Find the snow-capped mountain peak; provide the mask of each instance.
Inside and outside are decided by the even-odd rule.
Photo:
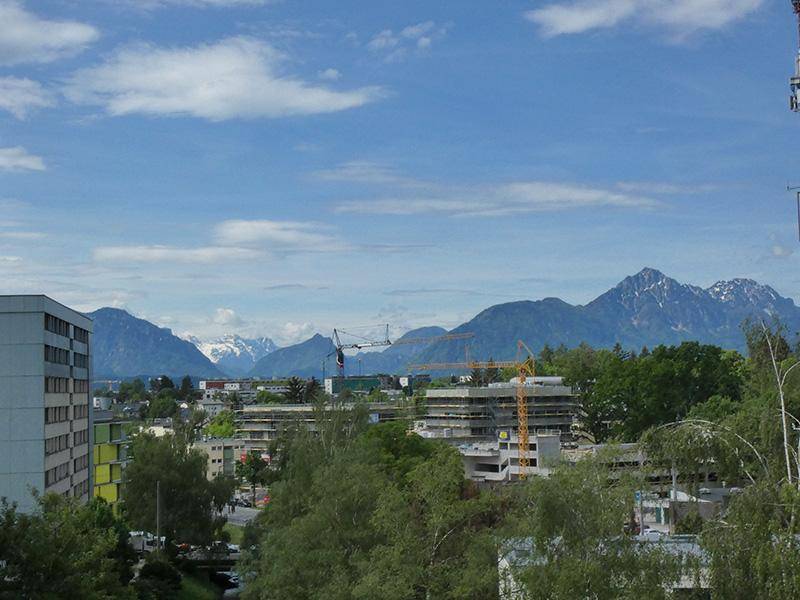
[[[242,375],[250,371],[257,361],[277,349],[277,345],[268,337],[252,338],[244,338],[235,334],[228,334],[212,340],[202,341],[193,336],[186,336],[186,339],[196,345],[199,350],[221,369],[233,375]]]

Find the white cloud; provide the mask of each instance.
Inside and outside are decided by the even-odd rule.
[[[34,240],[46,238],[46,234],[34,231],[0,231],[0,239],[25,240]]]
[[[14,171],[29,170],[42,171],[46,168],[41,157],[29,154],[24,148],[20,146],[12,147],[0,148],[0,170]]]
[[[128,4],[145,9],[152,9],[170,6],[184,6],[202,8],[210,7],[211,8],[249,6],[262,6],[272,2],[274,0],[127,0]]]
[[[212,318],[212,322],[215,324],[226,327],[238,327],[244,324],[244,320],[233,310],[229,308],[217,308]]]
[[[263,220],[227,220],[219,224],[215,229],[214,236],[217,243],[223,245],[244,246],[262,245],[274,250],[322,250],[341,249],[345,246],[340,240],[326,232],[324,227],[316,223]]]
[[[336,212],[343,213],[400,215],[439,214],[454,216],[502,216],[532,212],[550,212],[595,207],[638,208],[653,208],[659,204],[656,200],[643,196],[626,194],[607,189],[568,183],[559,183],[535,181],[488,186],[475,190],[461,190],[455,189],[443,190],[438,194],[425,197],[401,197],[343,202],[335,208]]]
[[[377,53],[382,52],[386,53],[385,60],[389,62],[399,60],[406,56],[411,49],[415,49],[420,52],[429,49],[434,41],[443,38],[447,33],[449,25],[439,26],[433,21],[425,21],[405,27],[397,33],[390,29],[385,29],[375,34],[367,44],[369,50]]]
[[[328,68],[318,73],[318,77],[324,80],[335,81],[341,79],[341,73],[336,69],[332,68]]]
[[[323,86],[311,84],[279,72],[286,58],[266,43],[247,37],[234,37],[212,44],[178,48],[161,48],[150,45],[139,45],[120,50],[102,65],[77,71],[64,89],[67,97],[77,103],[102,106],[113,116],[133,114],[173,116],[192,116],[217,121],[235,118],[270,118],[335,112],[362,106],[381,97],[382,93],[379,87],[367,87],[344,91],[336,91]]]
[[[275,336],[275,340],[279,345],[284,346],[294,344],[305,340],[311,337],[315,334],[315,327],[313,323],[307,322],[300,323],[286,322]]]
[[[207,264],[236,261],[244,261],[256,259],[262,257],[259,252],[249,249],[230,247],[209,247],[185,248],[156,245],[149,246],[107,246],[94,248],[93,257],[96,262],[117,263],[172,263]]]
[[[22,3],[15,0],[0,0],[0,65],[13,65],[25,63],[40,63],[53,61],[59,58],[76,54],[99,37],[98,31],[92,26],[74,21],[66,21],[46,20],[26,11]]]
[[[6,110],[20,120],[25,119],[31,109],[53,106],[55,103],[52,95],[43,88],[38,82],[28,79],[9,77],[0,77],[0,110]]]
[[[640,192],[649,194],[668,195],[692,195],[709,193],[718,190],[719,186],[715,184],[678,184],[666,182],[629,181],[627,182],[617,182],[617,188],[626,192]]]
[[[321,180],[371,184],[415,184],[414,180],[405,177],[397,173],[396,170],[387,165],[371,161],[348,161],[330,169],[317,170],[313,175]]]
[[[771,247],[772,256],[776,258],[785,258],[793,254],[793,250],[790,248],[781,244],[776,243]]]
[[[22,262],[22,258],[18,256],[0,255],[0,265],[18,264],[18,263]]]
[[[674,37],[681,38],[702,29],[720,29],[751,14],[764,4],[764,0],[575,0],[568,2],[555,3],[525,12],[525,18],[539,26],[540,32],[545,36],[583,33],[590,30],[611,28],[624,23],[642,24],[668,29]]]

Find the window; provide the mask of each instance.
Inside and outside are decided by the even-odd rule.
[[[80,328],[76,326],[73,326],[74,338],[77,341],[85,344],[89,344],[88,343],[89,334],[87,330]]]
[[[76,473],[80,471],[84,470],[88,468],[88,454],[87,454],[77,458],[73,460],[73,473]]]
[[[46,345],[44,347],[44,359],[45,361],[58,364],[69,365],[69,351],[64,349]]]
[[[73,393],[88,393],[89,389],[89,381],[81,379],[75,379],[73,383]]]
[[[88,368],[88,355],[83,354],[75,352],[73,352],[74,362],[74,366],[80,368]]]
[[[76,497],[80,497],[88,494],[88,480],[85,480],[73,487],[73,495]]]
[[[51,332],[65,337],[69,337],[69,323],[61,319],[49,314],[45,314],[45,329]]]
[[[69,406],[59,406],[55,407],[49,407],[45,409],[45,423],[48,424],[65,422],[69,420]]]
[[[78,420],[79,419],[85,419],[88,415],[88,405],[75,405],[73,410],[74,414],[74,419]]]
[[[65,450],[69,448],[69,434],[64,434],[45,439],[45,455],[50,455]]]
[[[50,486],[68,477],[70,473],[69,471],[70,461],[68,461],[48,470],[45,473],[45,487]]]
[[[73,446],[79,446],[87,443],[88,439],[88,429],[83,429],[85,430],[78,431],[73,434],[74,439],[73,440]]]
[[[45,393],[69,393],[69,379],[61,377],[45,377]]]

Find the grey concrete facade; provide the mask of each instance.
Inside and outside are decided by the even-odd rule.
[[[92,322],[85,316],[43,295],[21,295],[17,296],[0,296],[0,496],[17,503],[23,512],[36,508],[31,491],[60,493],[88,501],[92,492],[91,472],[92,414],[90,399],[90,353]]]

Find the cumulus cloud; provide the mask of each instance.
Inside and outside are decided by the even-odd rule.
[[[335,210],[340,213],[378,214],[395,215],[440,214],[452,216],[504,216],[522,213],[566,210],[597,207],[636,208],[652,208],[659,205],[658,201],[650,197],[628,194],[603,188],[569,183],[560,183],[537,181],[528,181],[501,185],[485,186],[480,190],[444,189],[437,194],[424,197],[398,197],[350,201],[339,204]]]
[[[22,171],[27,170],[42,171],[46,168],[42,158],[28,153],[22,146],[0,148],[0,171]]]
[[[229,308],[217,308],[212,318],[212,322],[215,324],[226,327],[238,327],[244,325],[244,320],[233,310]]]
[[[99,32],[92,26],[74,21],[64,20],[47,20],[27,11],[21,2],[14,0],[0,0],[0,65],[6,66],[27,63],[39,63],[50,62],[60,58],[76,54],[99,37]]]
[[[341,79],[341,73],[336,69],[332,68],[328,68],[318,73],[319,78],[324,80],[335,81]]]
[[[327,228],[317,223],[285,221],[261,220],[227,220],[219,224],[215,229],[214,235],[217,243],[223,245],[242,246],[262,246],[268,249],[279,250],[329,250],[335,247],[342,247],[343,243],[334,236],[326,232]]]
[[[680,38],[702,29],[720,29],[751,14],[764,4],[764,0],[572,0],[567,2],[557,2],[523,13],[526,19],[536,24],[543,35],[548,37],[569,34],[576,34],[598,29],[609,29],[624,23],[641,24],[668,29],[675,36]]]
[[[433,41],[443,38],[447,33],[449,25],[439,26],[432,20],[406,26],[398,32],[391,29],[384,29],[373,36],[367,44],[369,50],[376,53],[385,53],[385,60],[392,61],[404,58],[410,50],[424,51],[431,47]]]
[[[100,106],[113,116],[136,114],[167,116],[191,116],[216,121],[238,118],[272,118],[335,112],[362,106],[381,97],[382,91],[377,87],[364,87],[340,92],[281,73],[285,56],[263,41],[245,37],[234,37],[212,44],[178,48],[163,48],[150,45],[138,45],[121,49],[101,65],[76,71],[65,88],[66,97],[77,103]]]
[[[93,257],[96,262],[117,263],[171,263],[206,264],[253,260],[262,257],[260,253],[254,250],[232,247],[208,247],[186,248],[156,245],[148,246],[106,246],[94,248]]]
[[[309,322],[298,323],[290,322],[286,322],[275,336],[277,342],[282,346],[294,344],[305,340],[313,336],[315,332],[315,327],[313,323]]]
[[[29,112],[33,109],[52,106],[55,104],[53,96],[37,82],[26,78],[0,77],[0,110],[6,110],[20,120],[25,119]]]

